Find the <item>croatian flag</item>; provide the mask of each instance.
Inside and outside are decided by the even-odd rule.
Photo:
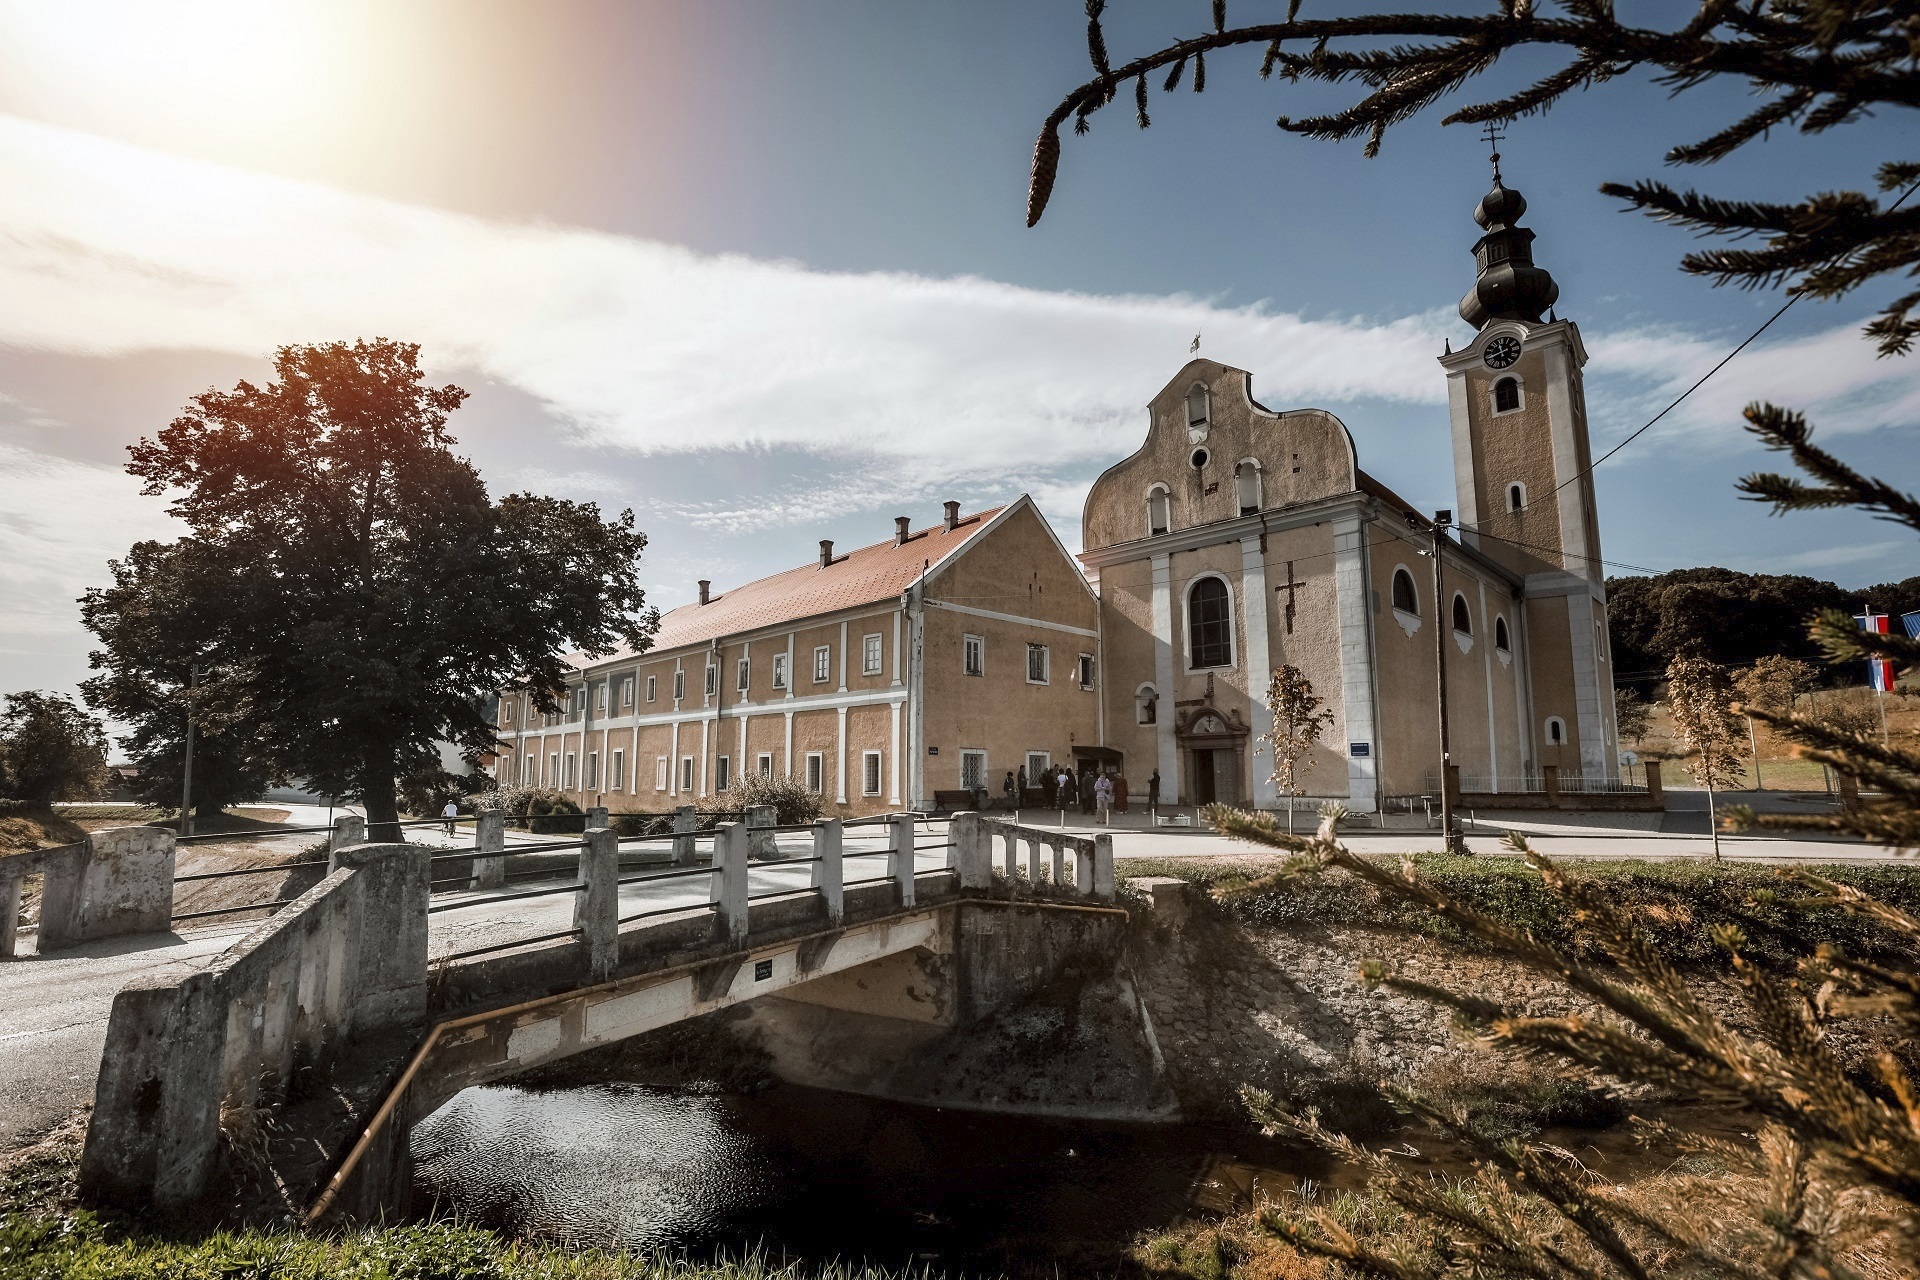
[[[1877,692],[1888,692],[1894,688],[1894,665],[1891,660],[1882,658],[1869,659],[1869,674],[1871,687]],[[1890,615],[1870,613],[1866,615],[1856,615],[1856,620],[1860,622],[1861,629],[1870,633],[1885,635],[1890,633]],[[1903,617],[1903,625],[1907,625],[1907,618]]]

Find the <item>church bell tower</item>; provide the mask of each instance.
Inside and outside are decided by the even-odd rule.
[[[1533,760],[1591,776],[1610,775],[1618,759],[1605,619],[1605,592],[1582,375],[1587,356],[1576,324],[1555,317],[1558,284],[1533,258],[1534,231],[1518,224],[1528,206],[1520,192],[1504,185],[1495,152],[1492,186],[1472,214],[1483,233],[1473,245],[1477,277],[1459,304],[1459,315],[1478,332],[1467,345],[1440,358],[1446,373],[1461,541],[1523,578],[1537,712],[1532,718]]]

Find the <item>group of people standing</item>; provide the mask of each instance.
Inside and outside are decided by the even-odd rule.
[[[1041,771],[1038,777],[1030,781],[1024,766],[1006,774],[1003,791],[1008,808],[1018,808],[1028,800],[1030,789],[1041,790],[1041,807],[1065,809],[1076,808],[1087,815],[1106,808],[1123,813],[1128,811],[1130,788],[1128,778],[1116,767],[1100,768],[1090,765],[1077,775],[1064,764]],[[1149,781],[1149,805],[1158,805],[1160,778],[1156,768]]]

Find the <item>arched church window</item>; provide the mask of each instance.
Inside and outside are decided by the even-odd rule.
[[[1524,486],[1517,482],[1509,484],[1507,488],[1507,509],[1511,512],[1516,512],[1524,510],[1526,505],[1526,495]]]
[[[1209,394],[1206,386],[1197,384],[1190,389],[1187,398],[1187,410],[1189,429],[1203,429],[1209,424]]]
[[[1520,405],[1520,389],[1517,379],[1510,377],[1498,379],[1494,387],[1494,406],[1497,413],[1518,409]]]
[[[1148,500],[1149,536],[1155,536],[1167,533],[1170,527],[1170,506],[1168,490],[1163,486],[1156,485],[1149,491]]]
[[[1417,616],[1419,612],[1417,592],[1411,574],[1404,569],[1396,569],[1392,582],[1392,605],[1397,610]]]
[[[1151,684],[1142,684],[1136,692],[1136,719],[1138,724],[1145,725],[1157,724],[1157,692]]]
[[[1550,744],[1558,746],[1564,744],[1566,740],[1565,723],[1558,717],[1549,717],[1546,722],[1547,737]]]
[[[1232,666],[1233,652],[1230,598],[1226,584],[1218,577],[1206,577],[1194,583],[1188,595],[1188,615],[1191,669]]]
[[[1258,464],[1250,460],[1237,464],[1235,475],[1239,513],[1244,516],[1257,512],[1262,506],[1261,475]]]
[[[1510,640],[1507,625],[1503,617],[1496,617],[1495,628],[1495,646],[1497,650],[1510,653]]]
[[[1463,596],[1456,594],[1453,600],[1452,609],[1452,621],[1454,630],[1466,635],[1473,635],[1472,621],[1466,600]]]

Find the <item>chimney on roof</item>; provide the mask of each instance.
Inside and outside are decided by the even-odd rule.
[[[699,580],[698,584],[699,594],[699,603],[704,606],[710,602],[710,580]]]
[[[822,539],[819,544],[820,549],[819,566],[823,569],[830,566],[833,561],[833,541],[829,539]]]
[[[910,530],[910,518],[906,516],[896,516],[895,521],[896,528],[895,535],[896,545],[903,545],[909,540]]]
[[[944,527],[950,531],[956,529],[960,522],[960,502],[949,500],[944,503]]]

